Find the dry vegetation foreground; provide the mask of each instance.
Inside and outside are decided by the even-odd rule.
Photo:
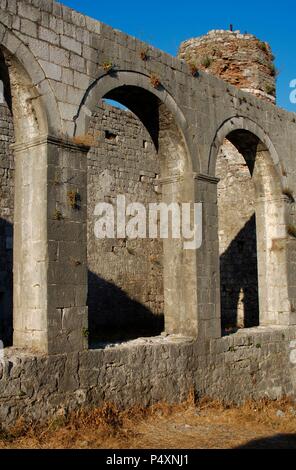
[[[103,449],[161,449],[258,448],[296,448],[296,403],[288,400],[248,402],[241,406],[227,406],[216,401],[202,400],[196,403],[190,398],[185,404],[172,406],[165,404],[159,404],[146,409],[134,408],[124,411],[120,411],[110,404],[106,404],[101,408],[90,411],[81,410],[68,416],[59,416],[42,427],[38,425],[26,425],[20,421],[9,431],[0,431],[0,449],[30,448]]]

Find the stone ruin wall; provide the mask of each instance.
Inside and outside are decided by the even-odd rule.
[[[295,339],[296,327],[273,329],[272,327],[263,329],[257,328],[243,330],[211,342],[210,349],[205,349],[202,344],[175,337],[157,337],[153,343],[150,338],[131,341],[114,348],[99,349],[70,354],[43,356],[20,352],[17,357],[11,352],[3,368],[0,362],[0,421],[4,426],[13,423],[20,417],[40,421],[46,420],[49,416],[58,417],[78,408],[100,406],[107,401],[123,407],[154,405],[158,402],[176,403],[186,400],[193,387],[196,392],[197,397],[206,396],[229,402],[241,403],[245,400],[267,398],[276,399],[286,395],[295,396],[296,376],[296,369],[290,366],[289,356],[292,351],[291,346]]]
[[[160,175],[160,164],[151,137],[141,122],[130,112],[107,105],[102,101],[92,119],[89,132],[91,137],[92,147],[88,155],[88,249],[89,289],[88,298],[90,331],[95,337],[98,331],[105,339],[114,328],[121,331],[121,335],[131,334],[134,327],[137,336],[148,332],[156,335],[163,329],[163,292],[162,245],[159,240],[97,240],[94,236],[94,207],[99,202],[115,203],[117,194],[125,194],[127,202],[160,202],[157,179]],[[243,157],[229,141],[225,141],[220,151],[215,174],[219,178],[218,191],[222,326],[226,328],[235,326],[244,327],[258,325],[258,290],[256,244],[256,225],[254,213],[255,193],[249,170]],[[253,92],[256,96],[269,101],[274,101],[274,97],[265,91],[275,88],[273,59],[269,45],[252,36],[229,31],[213,31],[202,37],[182,42],[179,53],[180,58],[243,89]],[[13,212],[13,155],[9,147],[13,140],[13,126],[8,104],[4,102],[0,105],[1,117],[1,230],[0,248],[1,252],[1,326],[8,333],[4,337],[10,344],[12,323],[12,234]]]
[[[248,166],[243,156],[229,140],[225,139],[218,156],[216,167],[216,175],[220,180],[218,184],[218,209],[221,305],[222,327],[226,329],[256,326],[259,322],[258,279],[257,266],[256,229],[255,210],[255,189]],[[275,103],[276,90],[275,86],[276,70],[273,62],[274,58],[268,43],[258,40],[255,36],[234,31],[213,30],[204,36],[183,42],[180,47],[179,56],[192,66],[218,77],[243,90],[251,93],[260,99]]]
[[[181,334],[138,339],[95,349],[66,349],[64,342],[59,352],[33,352],[28,348],[20,349],[16,346],[5,349],[5,361],[0,364],[0,419],[5,424],[13,423],[17,418],[43,419],[85,406],[97,406],[108,400],[122,406],[154,404],[159,401],[175,402],[186,399],[193,387],[198,396],[206,396],[238,402],[251,398],[295,396],[296,374],[295,355],[295,327],[293,322],[249,329],[240,329],[237,333],[221,337],[220,330],[216,333],[216,319],[205,315],[213,313],[215,304],[211,303],[211,310],[202,312],[199,303],[197,312],[199,321],[198,337],[188,338]],[[141,88],[143,64],[137,51],[143,46],[130,37],[70,10],[50,0],[0,1],[1,18],[10,21],[6,33],[10,33],[12,21],[9,11],[14,11],[14,27],[36,57],[44,61],[46,76],[53,88],[68,129],[73,129],[73,116],[77,111],[77,89],[67,85],[69,76],[80,82],[81,98],[91,80],[98,78],[99,67],[92,69],[93,75],[82,75],[77,69],[85,71],[91,61],[87,61],[87,51],[91,50],[96,60],[106,42],[114,60],[125,70],[127,63],[132,64]],[[295,171],[292,149],[295,135],[293,115],[254,99],[213,78],[200,74],[200,83],[191,77],[187,65],[158,51],[153,51],[154,65],[165,87],[169,87],[173,98],[179,101],[198,143],[203,129],[210,144],[219,124],[230,118],[232,111],[246,114],[246,122],[254,121],[256,133],[261,125],[275,142],[281,161],[285,163],[292,182]],[[159,195],[154,192],[154,174],[158,174],[158,162],[143,129],[132,120],[129,132],[125,123],[132,115],[106,108],[105,120],[99,107],[93,121],[91,138],[99,139],[89,154],[89,184],[88,201],[90,210],[101,196],[114,197],[113,184],[126,192],[131,200],[139,192],[144,201]],[[239,197],[247,196],[252,202],[252,187],[246,166],[240,156],[229,143],[222,147],[217,171],[221,178],[219,185],[220,220],[223,195],[226,201],[222,213],[224,223],[228,226],[229,238],[220,239],[221,248],[225,254],[232,238],[241,231],[253,213],[253,204],[246,205],[238,218]],[[120,245],[118,249],[112,240],[101,252],[95,241],[88,248],[89,270],[110,284],[116,283],[132,297],[159,313],[162,303],[160,270],[154,300],[148,300],[148,286],[141,286],[141,293],[124,275],[134,273],[138,262],[133,250],[141,255],[139,247]],[[203,276],[194,280],[206,308],[214,297],[203,298],[217,288],[213,277],[217,264],[212,265],[210,236],[216,237],[216,212],[211,212],[211,206],[216,210],[213,174],[207,175],[205,163],[195,185],[205,198],[205,207],[209,206],[206,223],[209,233],[201,259],[205,269]],[[76,147],[68,148],[69,141],[58,141],[45,144],[50,163],[57,154],[60,162],[55,169],[60,173],[63,161],[70,161],[68,168],[62,168],[65,174],[83,163],[85,154]],[[74,322],[77,311],[82,317],[86,309],[84,305],[73,309],[65,308],[63,313],[74,323],[71,332],[78,328]],[[119,270],[111,273],[109,255],[116,253],[124,274],[120,277]],[[144,253],[161,254],[161,245],[141,247]],[[146,281],[152,267],[148,263],[138,275]],[[209,145],[202,146],[192,144],[195,158],[204,147],[209,151]],[[144,140],[148,141],[148,148],[133,149],[136,134],[140,148]],[[50,332],[59,342],[56,325],[50,324]],[[31,149],[23,155],[38,157],[39,146],[35,152]],[[116,146],[110,135],[106,138],[106,130],[116,135]],[[3,155],[12,159],[5,142]],[[62,220],[46,227],[66,226]],[[48,207],[52,210],[58,199],[58,193]],[[293,250],[287,266],[295,265]],[[73,268],[73,264],[63,262],[62,269]],[[92,49],[85,45],[87,35],[91,40]],[[93,218],[89,214],[89,241]],[[212,116],[212,122],[206,123],[206,112]],[[74,101],[72,107],[65,97],[65,93]],[[8,182],[2,178],[1,192]],[[65,63],[65,49],[71,67]],[[36,15],[32,23],[22,19],[33,19],[32,12]],[[62,40],[61,47],[57,47],[60,33]],[[9,114],[5,106],[4,119]],[[121,139],[124,128],[125,144]],[[242,249],[245,243],[240,243],[237,248]],[[1,232],[2,247],[5,238]],[[56,243],[65,241],[57,237]],[[199,287],[206,283],[206,289]],[[271,94],[266,100],[272,101]],[[126,155],[126,147],[131,147]],[[238,39],[237,33],[231,33]],[[56,33],[57,24],[60,32]]]
[[[155,202],[160,200],[155,191],[156,178],[160,175],[160,167],[151,138],[141,123],[133,114],[105,105],[104,113],[100,107],[92,120],[90,132],[96,143],[89,154],[88,205],[89,314],[91,330],[102,330],[104,336],[109,335],[105,328],[130,328],[133,322],[144,325],[138,329],[138,335],[154,324],[154,314],[163,317],[162,245],[159,241],[106,240],[102,242],[93,237],[93,212],[95,203],[101,201],[114,202],[117,194],[126,194],[128,202]],[[259,320],[255,203],[255,190],[248,167],[242,154],[226,139],[220,151],[215,174],[220,180],[218,188],[219,230],[222,328],[256,326]],[[202,37],[184,42],[180,48],[179,57],[196,66],[264,100],[275,102],[275,71],[271,49],[268,44],[251,35],[227,31],[213,31]],[[156,322],[155,334],[161,327],[161,322]]]

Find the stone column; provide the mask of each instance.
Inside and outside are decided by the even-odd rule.
[[[164,259],[163,263],[164,289],[164,303],[165,331],[170,334],[182,334],[189,336],[196,337],[198,332],[197,311],[196,259],[196,250],[185,250],[183,238],[173,239],[170,234],[169,238],[163,240]],[[193,179],[192,175],[177,175],[161,179],[162,186],[163,202],[167,204],[178,203],[180,208],[183,202],[194,202]]]
[[[221,335],[220,293],[220,274],[219,251],[218,228],[217,186],[219,179],[208,175],[199,174],[195,176],[195,200],[202,203],[203,207],[203,238],[201,248],[196,252],[197,262],[197,280],[198,324],[198,337],[203,341],[215,338],[219,338]]]
[[[202,203],[202,245],[196,249],[184,249],[184,238],[164,240],[164,289],[165,311],[165,332],[170,333],[178,333],[199,338],[203,340],[220,337],[221,333],[220,314],[220,287],[219,264],[217,205],[217,185],[218,179],[203,175],[191,174],[187,174],[161,179],[163,198],[164,203],[179,202]]]
[[[15,185],[14,269],[14,347],[27,348],[51,354],[83,350],[87,345],[87,309],[86,305],[87,287],[86,228],[86,148],[75,144],[48,136],[42,136],[24,144],[14,144],[16,166]]]
[[[294,203],[288,200],[287,196],[276,197],[271,194],[267,197],[263,196],[256,201],[257,248],[258,258],[259,297],[260,309],[260,325],[296,325],[295,303],[296,295],[296,271],[295,267],[296,261],[296,241],[293,234],[289,233],[292,227],[294,227],[293,221],[294,217],[293,210]]]

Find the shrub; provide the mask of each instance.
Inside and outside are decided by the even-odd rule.
[[[274,96],[275,94],[275,86],[270,84],[266,84],[265,87],[265,91],[266,93],[271,95]]]
[[[150,82],[153,87],[157,89],[158,88],[159,88],[161,84],[160,80],[156,75],[152,74],[150,77]]]
[[[202,59],[201,64],[206,68],[210,67],[210,66],[212,63],[212,58],[208,57],[210,56],[206,56]]]

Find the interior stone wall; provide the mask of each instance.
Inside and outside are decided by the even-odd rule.
[[[88,158],[88,198],[87,202],[88,220],[88,289],[89,329],[92,337],[105,339],[111,336],[128,337],[161,333],[163,326],[163,267],[162,263],[163,251],[161,239],[132,239],[128,238],[96,239],[94,231],[97,219],[94,214],[96,204],[103,202],[111,203],[116,210],[117,195],[125,195],[127,204],[134,202],[142,203],[148,210],[148,203],[159,202],[161,198],[157,181],[160,174],[160,163],[156,150],[149,134],[139,119],[130,111],[111,106],[102,101],[97,107],[91,121],[89,135],[92,145]]]
[[[226,329],[236,327],[247,327],[259,325],[258,283],[255,203],[255,188],[246,161],[233,144],[225,139],[218,156],[216,168],[216,176],[221,179],[218,184],[218,217],[219,239],[220,269],[221,297],[221,307],[222,327]]]
[[[9,146],[14,142],[14,134],[12,114],[10,109],[9,96],[5,74],[2,61],[0,56],[0,78],[1,82],[0,99],[0,338],[6,346],[12,344],[12,291],[13,287],[12,283],[13,257],[13,220],[14,198],[14,160],[13,153]]]

